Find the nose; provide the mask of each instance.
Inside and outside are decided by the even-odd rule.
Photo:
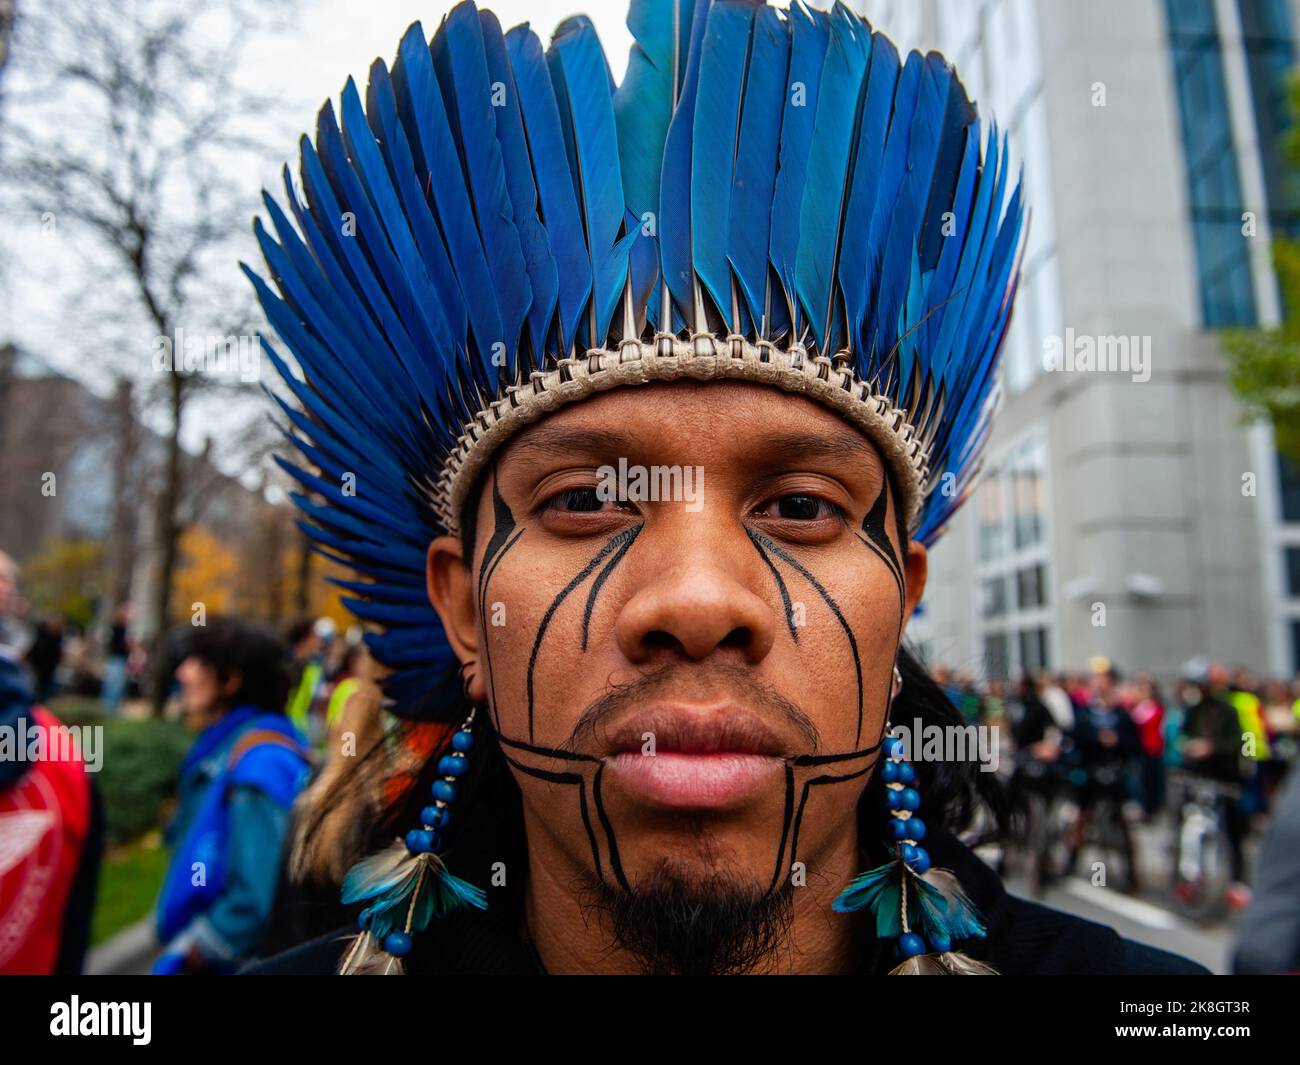
[[[749,566],[753,553],[741,532],[738,542],[719,543],[715,536],[705,541],[680,539],[665,550],[671,561],[624,604],[614,627],[619,647],[629,661],[639,665],[679,656],[698,661],[726,648],[736,652],[749,664],[757,664],[771,651],[775,637],[778,619],[772,605],[754,591],[762,577],[756,568]]]

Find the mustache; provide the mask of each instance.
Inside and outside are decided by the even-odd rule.
[[[723,696],[744,706],[779,734],[792,734],[801,740],[804,751],[815,754],[821,747],[821,733],[815,723],[796,703],[756,677],[750,668],[729,664],[717,664],[703,668],[674,663],[649,671],[623,683],[609,682],[606,689],[584,709],[560,749],[575,752],[596,744],[602,732],[617,722],[620,715],[660,696],[711,698]]]

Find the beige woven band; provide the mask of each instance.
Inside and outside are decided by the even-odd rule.
[[[907,415],[841,363],[821,354],[810,359],[800,347],[783,351],[768,341],[755,343],[737,335],[721,338],[703,333],[686,339],[660,333],[653,341],[626,340],[616,350],[593,349],[580,356],[560,360],[552,369],[532,374],[528,381],[511,387],[474,417],[464,430],[447,461],[432,496],[434,509],[449,534],[459,534],[459,514],[474,483],[493,453],[515,433],[565,405],[617,387],[680,379],[704,380],[733,379],[765,384],[812,398],[836,411],[864,432],[880,450],[892,474],[910,528],[915,528],[928,475],[928,458]]]

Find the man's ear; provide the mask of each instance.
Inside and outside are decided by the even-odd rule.
[[[431,541],[427,552],[426,585],[429,600],[439,615],[451,646],[461,664],[479,660],[479,636],[473,579],[464,556],[463,542],[459,537],[443,536]],[[469,696],[473,702],[486,702],[487,694],[484,668],[466,670]]]
[[[928,573],[928,552],[924,545],[914,540],[910,540],[907,545],[905,564],[905,574],[906,578],[904,608],[904,625],[909,621],[924,592]]]

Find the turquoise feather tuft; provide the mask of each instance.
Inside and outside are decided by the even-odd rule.
[[[931,940],[944,937],[953,940],[984,936],[986,928],[976,909],[964,892],[956,876],[947,870],[935,869],[918,876],[897,857],[888,862],[858,875],[845,887],[832,903],[832,910],[843,913],[870,910],[875,916],[877,938],[895,938],[907,931],[916,932]],[[907,927],[902,923],[902,896],[905,882],[907,893]]]
[[[342,887],[342,900],[345,905],[367,902],[358,922],[380,942],[392,931],[421,932],[434,917],[440,917],[453,910],[467,907],[487,909],[486,895],[483,890],[452,874],[438,856],[430,853],[411,855],[403,842],[399,841],[388,848],[357,863],[346,873]]]

